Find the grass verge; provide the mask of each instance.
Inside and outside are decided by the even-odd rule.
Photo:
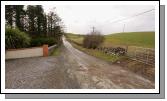
[[[76,44],[71,42],[72,46],[82,51],[83,51],[83,52],[96,57],[104,60],[110,62],[114,62],[120,59],[125,57],[125,56],[111,55],[106,54],[100,51],[91,49],[83,48],[82,46],[76,45]]]
[[[59,48],[55,48],[51,54],[51,56],[57,56],[61,53],[61,49],[60,48],[62,47],[57,47]]]

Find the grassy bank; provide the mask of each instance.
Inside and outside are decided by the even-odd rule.
[[[61,52],[61,46],[59,47],[54,49],[52,53],[51,52],[51,56],[58,56]]]
[[[91,49],[83,48],[82,46],[76,45],[76,44],[71,42],[72,46],[78,49],[79,50],[80,50],[88,54],[96,57],[104,60],[110,62],[114,62],[120,59],[121,58],[125,58],[123,56],[113,55],[108,55],[100,51]]]

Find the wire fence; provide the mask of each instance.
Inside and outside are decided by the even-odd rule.
[[[132,59],[146,64],[151,65],[155,65],[155,50],[151,48],[146,48],[133,46],[129,46],[128,48],[127,55],[128,56]]]

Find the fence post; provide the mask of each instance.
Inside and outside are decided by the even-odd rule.
[[[43,55],[44,57],[48,56],[48,45],[45,45],[44,43],[43,48]]]
[[[137,47],[135,47],[135,54],[134,52],[135,56],[136,61],[138,57],[137,56],[138,52],[137,54]]]
[[[128,45],[126,45],[126,56],[128,53]]]
[[[149,61],[148,62],[149,55],[149,51],[147,49],[147,55],[146,64],[150,64],[148,63]]]

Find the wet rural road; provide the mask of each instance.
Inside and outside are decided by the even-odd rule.
[[[6,68],[5,75],[6,77],[5,81],[6,85],[6,89],[134,89],[132,88],[139,89],[147,89],[154,88],[154,83],[136,74],[126,70],[121,67],[116,65],[110,64],[102,60],[96,58],[92,56],[86,54],[76,49],[67,41],[63,38],[64,47],[63,45],[62,50],[62,51],[60,55],[56,57],[52,56],[46,57],[41,57],[29,58],[21,59],[7,60],[5,66],[6,64]]]

